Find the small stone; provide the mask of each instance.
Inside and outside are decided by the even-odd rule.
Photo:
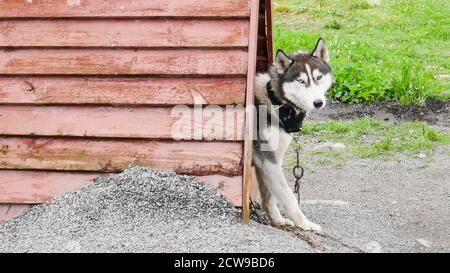
[[[365,247],[369,253],[381,253],[383,251],[380,243],[376,241],[372,241],[368,243],[367,243]]]
[[[436,78],[443,79],[449,79],[450,77],[450,75],[446,74],[439,74],[435,76]]]
[[[331,144],[331,148],[333,148],[339,150],[345,150],[346,148],[346,146],[342,143],[336,143],[332,145]]]
[[[367,3],[373,6],[379,5],[381,4],[381,0],[367,0]]]
[[[393,204],[398,204],[398,201],[394,200],[390,203]]]
[[[343,150],[347,148],[346,147],[343,143],[339,143],[323,142],[325,143],[321,143],[312,147],[310,150],[312,150],[312,151],[326,148],[339,150]]]
[[[426,155],[422,153],[420,153],[420,155],[419,153],[417,157],[421,159],[425,159],[426,157]]]
[[[432,242],[424,239],[419,238],[418,240],[417,238],[417,242],[421,245],[427,248],[431,248],[433,244]]]
[[[75,241],[71,241],[67,243],[64,248],[65,248],[66,251],[70,253],[80,253],[81,251],[81,246],[79,242]]]

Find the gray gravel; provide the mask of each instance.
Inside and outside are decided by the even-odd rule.
[[[249,225],[241,224],[240,211],[231,206],[222,196],[206,184],[196,181],[193,177],[176,174],[172,172],[156,172],[146,168],[135,167],[120,174],[100,178],[94,183],[77,191],[65,194],[43,205],[36,206],[0,226],[0,252],[208,252],[213,251],[228,252],[243,251],[247,252],[262,251],[268,252],[277,251],[299,252],[314,251],[304,242],[286,232],[253,222]]]

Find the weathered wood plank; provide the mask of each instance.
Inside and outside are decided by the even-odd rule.
[[[227,107],[211,106],[204,108],[179,107],[175,108],[169,107],[104,107],[52,106],[0,106],[0,135],[18,135],[54,136],[143,138],[170,139],[198,140],[198,133],[204,140],[242,140],[245,115],[244,107]]]
[[[11,50],[0,51],[0,74],[10,75],[15,74],[45,74],[60,75],[64,74],[79,75],[130,75],[153,74],[192,75],[245,75],[247,70],[247,52],[242,50],[123,50],[98,50],[66,49],[62,50],[54,49],[41,50],[35,49]]]
[[[248,47],[248,20],[132,20],[104,20],[100,21],[86,20],[14,20],[12,21],[0,21],[0,47],[136,47],[140,48],[161,47]]]
[[[146,166],[156,169],[170,169],[180,173],[199,175],[221,174],[228,175],[240,175],[242,171],[241,161],[242,155],[242,143],[236,142],[198,142],[127,140],[96,140],[74,139],[40,138],[0,138],[0,169],[31,169],[83,171],[96,171],[115,172],[125,169],[130,166]]]
[[[261,15],[260,13],[258,20],[258,33],[261,34],[259,33],[264,33],[266,28],[266,20],[265,16],[261,16]]]
[[[30,1],[4,0],[0,2],[0,18],[49,17],[137,17],[235,17],[248,17],[250,12],[249,0],[154,0],[150,1],[146,0],[116,0],[112,1],[94,0],[87,1],[81,0],[34,0]]]
[[[267,56],[267,41],[265,36],[258,36],[257,49],[257,55],[260,56]]]
[[[147,105],[170,105],[185,104],[192,105],[196,96],[200,96],[208,104],[226,105],[231,104],[244,104],[245,98],[246,82],[245,78],[213,79],[196,78],[192,79],[186,78],[133,78],[57,77],[38,77],[0,77],[0,104],[84,104]]]
[[[244,224],[248,224],[250,220],[250,200],[251,184],[253,181],[251,161],[252,162],[253,137],[254,115],[253,111],[246,111],[246,116],[245,118],[246,122],[244,136],[245,137],[243,151],[243,162],[242,205],[242,215]],[[250,21],[249,44],[249,56],[248,67],[247,82],[246,105],[250,106],[254,105],[255,89],[255,82],[257,63],[257,54],[258,32],[259,0],[251,0],[251,16]]]
[[[272,64],[274,60],[274,48],[273,27],[273,10],[272,5],[273,7],[273,1],[271,0],[264,0],[265,2],[265,6],[267,7],[266,11],[266,15],[267,19],[266,20],[267,28],[266,26],[267,46],[267,50],[268,54],[267,58],[268,60],[268,64]]]
[[[35,204],[44,203],[54,197],[66,192],[71,191],[92,183],[94,179],[100,175],[100,173],[77,173],[55,172],[31,171],[20,171],[0,170],[0,203],[19,204]]]
[[[0,170],[0,203],[17,204],[37,204],[44,203],[57,196],[65,192],[72,191],[89,184],[93,182],[96,177],[106,175],[103,173],[87,173],[65,172],[31,171],[22,171]],[[234,206],[241,206],[241,186],[242,176],[236,176],[230,177],[219,175],[210,175],[208,176],[198,176],[197,180],[206,182],[223,194]],[[0,204],[0,216],[2,208]]]
[[[269,65],[267,57],[263,56],[258,56],[256,66],[256,71],[262,73],[264,73],[268,71]]]
[[[9,220],[15,216],[21,213],[30,207],[30,205],[24,204],[0,204],[0,224],[4,222]]]
[[[231,176],[231,177],[219,175],[210,175],[206,176],[197,176],[197,180],[207,182],[208,184],[215,188],[225,196],[233,205],[238,207],[242,206],[242,176]]]

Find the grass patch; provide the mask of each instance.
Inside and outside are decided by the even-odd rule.
[[[351,5],[351,10],[364,9],[362,10],[368,9],[372,7],[367,1],[350,1],[352,2]]]
[[[300,50],[312,50],[318,37],[323,37],[330,49],[331,62],[337,84],[330,90],[329,96],[344,102],[359,102],[381,100],[396,100],[403,104],[415,103],[420,104],[430,97],[450,99],[450,56],[448,48],[450,48],[450,0],[373,0],[369,1],[355,0],[278,0],[275,9],[275,47],[290,52]]]
[[[432,129],[425,122],[402,122],[396,125],[385,123],[369,117],[366,117],[349,122],[343,121],[315,122],[306,123],[303,130],[303,133],[306,137],[310,136],[320,142],[324,142],[343,143],[346,147],[346,154],[354,156],[374,158],[389,158],[399,153],[414,157],[422,153],[430,155],[437,145],[450,145],[450,134]],[[309,152],[313,155],[324,155],[331,157],[342,159],[344,152],[338,151],[328,148],[316,150]]]
[[[338,30],[342,28],[342,24],[341,24],[335,20],[332,21],[327,23],[323,26],[327,29],[333,29]]]
[[[274,8],[275,10],[275,12],[290,12],[291,10],[288,6],[280,5],[279,5]]]
[[[412,68],[412,66],[407,64],[403,64],[401,72],[399,79],[393,79],[392,85],[392,89],[393,98],[400,102],[402,104],[412,104],[410,103],[424,104],[426,99],[427,98],[432,96],[431,92],[427,87],[429,81],[432,80],[432,74],[424,72],[423,67]]]

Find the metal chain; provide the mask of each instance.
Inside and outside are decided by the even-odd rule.
[[[299,145],[299,135],[293,135],[293,139],[295,143],[296,147],[295,146],[296,158],[296,164],[293,168],[293,175],[295,179],[295,182],[293,191],[296,195],[297,193],[298,204],[300,204],[300,194],[301,178],[303,177],[304,171],[303,167],[300,166],[300,149],[298,143]]]
[[[303,240],[307,242],[311,247],[324,251],[331,248],[323,242],[311,236],[306,232],[299,228],[287,226],[274,226],[274,227],[294,234],[299,237]],[[270,225],[270,222],[266,215],[263,211],[259,203],[257,203],[250,199],[250,209],[251,213],[250,215],[253,220],[264,225]],[[347,243],[338,238],[331,235],[323,231],[321,232],[311,232],[316,235],[334,242],[340,244],[345,247],[353,250],[360,253],[366,253],[367,251],[357,246],[354,246]]]

